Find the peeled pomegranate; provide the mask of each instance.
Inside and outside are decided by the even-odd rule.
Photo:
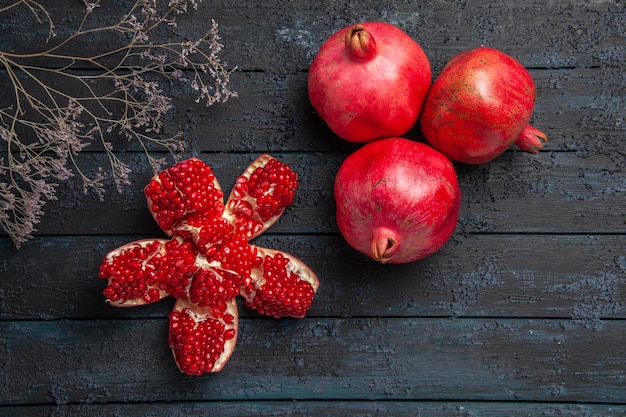
[[[335,181],[336,218],[339,229],[348,244],[362,253],[382,263],[407,263],[427,257],[441,248],[454,232],[459,216],[461,195],[455,170],[449,159],[428,145],[402,138],[389,138],[368,143],[348,156],[339,168]]]
[[[403,135],[413,127],[416,122],[432,80],[432,74],[429,60],[420,46],[407,34],[397,26],[381,22],[367,22],[343,28],[329,37],[320,48],[310,67],[308,79],[308,94],[313,107],[334,133],[345,140],[353,142],[366,142],[377,139]]]
[[[532,153],[537,153],[547,139],[544,133],[529,125],[535,102],[536,93],[534,81],[529,73],[519,61],[495,48],[481,47],[458,54],[447,63],[433,84],[423,108],[420,123],[423,134],[428,143],[452,159],[469,164],[477,164],[489,162],[500,155],[515,143],[521,150]]]
[[[220,371],[230,358],[235,346],[238,330],[237,294],[243,296],[245,305],[263,314],[278,318],[283,316],[304,317],[311,305],[319,284],[318,278],[303,262],[286,253],[253,245],[248,242],[262,233],[274,223],[292,201],[298,184],[296,173],[283,163],[268,155],[261,155],[238,179],[227,201],[223,202],[223,193],[211,168],[197,158],[185,160],[156,175],[144,189],[150,211],[161,228],[169,235],[171,239],[147,239],[129,243],[109,253],[100,266],[99,276],[109,281],[103,293],[113,306],[135,306],[155,302],[169,295],[178,298],[169,317],[169,344],[180,371],[193,375]]]

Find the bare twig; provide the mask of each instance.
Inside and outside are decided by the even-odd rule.
[[[136,0],[128,12],[112,25],[87,29],[88,19],[100,5],[99,1],[83,0],[85,12],[78,29],[66,38],[42,51],[21,54],[0,51],[0,69],[4,69],[11,89],[12,104],[0,109],[0,139],[5,142],[6,151],[0,151],[0,225],[18,247],[31,237],[42,216],[45,201],[56,199],[57,183],[77,174],[82,180],[85,192],[91,191],[104,198],[104,179],[113,178],[119,191],[129,183],[130,167],[122,161],[108,138],[112,135],[120,135],[137,144],[143,149],[154,170],[158,171],[165,160],[149,154],[156,145],[175,155],[185,148],[180,132],[165,137],[163,130],[164,116],[171,108],[171,99],[165,94],[158,81],[161,76],[167,81],[187,83],[198,93],[196,101],[210,105],[237,96],[229,87],[231,70],[218,57],[221,47],[217,23],[213,21],[210,30],[197,40],[154,44],[150,38],[159,27],[176,25],[178,16],[196,9],[200,0],[172,0],[167,3],[156,0]],[[108,158],[108,164],[90,176],[79,168],[76,155],[94,141],[100,143]],[[93,35],[105,33],[121,34],[128,42],[91,54],[80,55],[81,49],[71,47]],[[20,0],[0,10],[0,14],[19,7],[26,7],[39,22],[48,24],[49,38],[55,35],[52,17],[43,5],[34,0]],[[52,60],[56,66],[45,67],[32,64],[33,59]]]

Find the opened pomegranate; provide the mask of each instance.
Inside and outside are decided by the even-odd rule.
[[[422,48],[406,33],[395,25],[381,22],[366,22],[343,28],[328,38],[320,48],[311,65],[308,78],[308,94],[313,107],[334,133],[346,140],[354,142],[366,142],[376,139],[403,135],[413,127],[416,122],[432,80],[430,63]]]
[[[347,243],[362,253],[382,263],[407,263],[429,256],[441,248],[454,232],[458,219],[461,196],[454,167],[448,158],[427,145],[402,138],[388,138],[369,143],[348,156],[339,168],[335,181],[336,218],[338,226]]]
[[[529,125],[535,102],[536,93],[534,81],[529,73],[519,61],[496,49],[485,47],[481,47],[458,54],[449,61],[433,84],[424,105],[420,122],[423,134],[428,143],[452,159],[469,164],[478,164],[491,161],[500,155],[515,143],[521,150],[532,153],[537,153],[547,139],[544,133]]]
[[[304,317],[311,305],[319,284],[318,278],[303,262],[286,253],[253,245],[248,242],[262,233],[274,223],[292,202],[297,184],[297,174],[286,165],[269,155],[262,155],[248,167],[238,179],[225,204],[223,193],[210,167],[198,159],[193,158],[179,163],[156,175],[144,189],[149,208],[154,218],[171,239],[149,239],[132,242],[109,253],[100,266],[99,276],[109,281],[103,293],[113,306],[135,306],[155,302],[169,295],[178,298],[169,317],[169,345],[181,372],[194,375],[221,370],[232,354],[238,334],[237,294],[244,297],[246,306],[273,317]]]

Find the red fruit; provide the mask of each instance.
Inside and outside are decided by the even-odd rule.
[[[305,316],[311,304],[319,285],[317,278],[312,273],[300,260],[283,252],[265,248],[255,247],[263,260],[262,265],[253,271],[253,286],[242,293],[246,300],[246,306],[254,309],[263,314],[278,318],[287,316],[301,318]]]
[[[194,375],[221,370],[230,357],[235,346],[238,319],[236,295],[246,297],[246,304],[264,314],[276,317],[288,316],[303,317],[311,305],[319,284],[317,277],[305,264],[287,253],[252,246],[248,241],[268,229],[292,202],[297,184],[297,174],[286,165],[268,155],[262,155],[248,167],[238,179],[226,203],[223,202],[223,193],[210,167],[194,158],[179,163],[155,176],[144,189],[152,216],[170,236],[171,240],[157,239],[132,242],[109,253],[101,265],[98,276],[109,281],[103,293],[111,304],[117,306],[132,306],[155,302],[170,294],[178,299],[170,316],[169,343],[180,371]]]
[[[240,230],[244,230],[250,239],[258,236],[274,224],[282,214],[287,206],[291,204],[295,195],[295,190],[298,184],[297,174],[286,165],[276,159],[258,158],[242,174],[237,180],[226,205],[226,212],[224,216]]]
[[[223,210],[223,193],[213,173],[211,168],[198,159],[192,158],[175,165],[155,176],[145,188],[144,192],[147,199],[149,209],[157,223],[168,235],[172,235],[172,229],[178,225],[180,221],[190,214],[198,212],[211,212],[212,216],[219,216]]]
[[[151,303],[171,294],[176,297],[185,296],[191,277],[196,271],[196,252],[193,242],[179,240],[147,239],[130,243],[110,252],[100,266],[99,273],[100,278],[108,279],[109,283],[105,289],[103,294],[112,305],[124,307],[141,305]]]
[[[432,86],[422,110],[421,129],[427,142],[453,160],[471,164],[478,164],[488,162],[494,159],[515,143],[521,150],[532,153],[537,153],[547,139],[544,133],[528,124],[532,115],[536,93],[534,82],[530,74],[517,60],[506,54],[493,48],[481,47],[458,54],[450,60]]]
[[[178,300],[169,316],[169,330],[168,343],[173,352],[175,361],[182,372],[191,375],[200,375],[206,372],[219,372],[227,362],[233,352],[237,338],[238,316],[236,299],[232,298],[228,303],[224,311],[217,315],[213,314],[211,308],[198,308],[184,299]]]
[[[461,195],[453,165],[444,155],[424,144],[401,138],[387,138],[367,144],[347,157],[340,167],[335,180],[336,220],[342,235],[352,247],[382,263],[407,263],[429,256],[441,248],[454,232],[459,215]]]
[[[430,63],[422,48],[407,34],[395,25],[379,22],[367,22],[346,27],[329,37],[319,50],[310,67],[308,81],[308,94],[313,107],[334,133],[346,140],[353,142],[367,142],[377,139],[402,135],[411,129],[416,122],[432,80]]]

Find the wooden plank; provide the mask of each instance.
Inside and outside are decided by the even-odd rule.
[[[236,350],[222,373],[197,378],[184,375],[175,367],[166,341],[167,319],[137,320],[77,321],[73,320],[0,322],[2,347],[0,402],[7,405],[80,403],[86,401],[116,403],[161,401],[350,400],[393,400],[569,402],[626,404],[626,359],[624,352],[626,321],[604,321],[600,329],[590,329],[567,320],[479,319],[367,318],[341,319],[330,318],[293,320],[242,320]]]
[[[186,91],[174,92],[176,114],[173,120],[183,120],[186,137],[198,150],[210,152],[231,151],[262,151],[271,150],[294,151],[353,151],[358,145],[345,143],[331,132],[312,109],[307,96],[307,74],[303,72],[291,75],[273,77],[263,73],[238,73],[232,76],[232,86],[239,94],[238,98],[207,108],[193,105],[191,92]],[[626,98],[626,73],[623,67],[608,68],[582,68],[551,70],[531,70],[537,89],[537,98],[532,123],[548,135],[547,150],[586,151],[609,151],[624,155],[619,145],[625,127],[623,110]],[[406,137],[421,141],[421,134],[417,125]]]
[[[418,262],[402,265],[380,265],[353,250],[338,236],[263,235],[255,241],[259,245],[289,252],[307,263],[321,279],[321,286],[308,316],[315,317],[531,317],[568,318],[588,328],[600,327],[603,319],[626,318],[626,235],[496,235],[458,235],[437,254]],[[9,320],[29,319],[165,318],[172,307],[173,301],[168,299],[149,306],[125,309],[115,308],[105,303],[101,292],[107,283],[97,277],[98,267],[108,251],[143,236],[54,237],[37,239],[22,251],[15,251],[7,238],[0,241],[0,319]],[[248,308],[240,308],[241,316],[256,317]]]
[[[622,417],[626,412],[626,406],[607,404],[588,404],[576,402],[562,404],[511,402],[488,402],[384,401],[296,401],[234,401],[222,402],[218,401],[186,403],[94,404],[44,406],[15,406],[0,408],[4,417],[26,417],[78,415],[96,417],[106,417],[114,415],[152,417],[209,415],[213,417],[248,416],[269,417],[290,416],[327,417],[333,415],[348,417],[379,416],[408,417],[422,416],[439,417],[502,417],[555,416],[576,417]]]
[[[114,308],[104,302],[97,268],[107,251],[137,238],[163,236],[147,211],[142,189],[152,173],[134,144],[112,137],[122,155],[136,170],[132,185],[119,195],[110,188],[105,202],[83,195],[80,183],[71,180],[59,186],[59,200],[50,203],[38,237],[17,251],[5,235],[0,236],[0,415],[268,415],[513,416],[613,417],[626,415],[626,222],[624,130],[626,95],[626,16],[622,0],[493,2],[408,1],[322,2],[204,0],[199,9],[153,37],[152,41],[197,38],[213,17],[219,24],[224,47],[221,57],[238,68],[231,81],[240,98],[208,108],[195,104],[190,89],[164,85],[175,106],[166,123],[168,133],[183,128],[190,153],[211,162],[226,191],[246,165],[263,151],[277,155],[296,169],[302,181],[295,201],[277,225],[255,243],[292,252],[316,270],[323,283],[308,317],[302,320],[275,320],[261,317],[241,306],[241,335],[233,358],[222,373],[193,379],[178,372],[166,345],[167,317],[174,300],[134,309]],[[532,123],[548,133],[550,141],[538,157],[511,151],[489,164],[475,167],[457,165],[464,198],[458,232],[436,256],[408,265],[378,265],[347,246],[334,226],[333,176],[344,157],[359,146],[336,139],[311,108],[306,95],[307,69],[320,44],[335,30],[361,20],[383,20],[400,25],[420,42],[432,61],[435,76],[453,54],[482,44],[497,47],[520,59],[537,82],[538,96]],[[42,47],[48,29],[25,8],[0,20],[0,51],[28,52]],[[46,45],[61,41],[80,23],[83,3],[40,0],[52,11],[59,36]],[[126,40],[107,34],[71,46],[70,51],[97,52]],[[131,1],[99,6],[88,27],[111,23]],[[81,165],[92,172],[104,159],[99,147],[81,156]],[[0,86],[7,87],[6,73],[0,69]],[[37,63],[54,68],[59,63],[47,60]],[[406,136],[421,140],[417,128]],[[6,94],[0,94],[0,108],[6,106]]]
[[[196,94],[188,87],[161,83],[166,95],[172,98],[173,110],[166,119],[165,132],[172,135],[181,129],[189,152],[351,152],[361,145],[344,142],[332,133],[314,111],[308,99],[306,71],[277,77],[260,72],[237,72],[232,75],[231,86],[240,96],[209,107],[195,103]],[[623,110],[626,98],[626,71],[621,67],[538,69],[530,71],[537,86],[537,98],[532,123],[549,135],[545,150],[614,154],[624,159],[621,141],[625,127]],[[140,151],[139,143],[130,141],[120,135],[106,137],[118,151]],[[65,81],[64,90],[80,97],[77,86]],[[93,81],[93,88],[109,92],[110,86],[105,82]],[[406,137],[417,140],[423,140],[417,125]],[[54,85],[55,77],[48,74],[41,74],[41,80],[50,85]],[[87,149],[91,151],[103,150],[102,145],[96,141]],[[0,105],[9,106],[9,95],[0,96]],[[5,70],[0,70],[0,82],[8,86]],[[6,144],[2,143],[0,149],[5,149]]]
[[[174,29],[168,28],[151,40],[179,38],[192,41],[208,29],[209,19],[217,20],[224,47],[222,57],[231,64],[245,70],[260,70],[275,73],[292,73],[305,69],[321,44],[333,32],[349,24],[367,20],[382,20],[399,25],[423,46],[437,71],[454,53],[481,45],[495,46],[513,54],[526,65],[533,67],[550,67],[595,66],[601,63],[620,65],[624,58],[623,29],[626,25],[626,15],[619,0],[556,2],[536,0],[521,3],[511,0],[500,2],[453,2],[442,0],[423,2],[365,2],[356,7],[348,1],[319,2],[261,1],[235,3],[225,0],[202,3],[196,13],[178,17],[179,25]],[[0,49],[15,52],[39,51],[48,34],[47,26],[36,21],[30,12],[24,9],[7,14],[0,27],[5,36],[0,41]],[[58,35],[49,43],[59,42],[73,32],[81,21],[83,10],[81,2],[60,5],[52,0],[41,1],[52,14]],[[133,2],[127,1],[113,7],[100,6],[87,26],[111,24],[123,14]],[[70,46],[76,50],[101,52],[101,45],[118,45],[120,40],[114,35],[107,37],[100,35]],[[259,16],[272,16],[260,23]]]
[[[538,155],[511,152],[488,164],[477,166],[456,165],[462,194],[462,204],[458,231],[465,233],[626,233],[626,177],[623,170],[626,159],[607,153],[544,152]],[[121,157],[133,168],[132,184],[120,194],[112,186],[107,189],[104,202],[94,195],[85,195],[77,177],[60,185],[57,191],[58,200],[45,203],[46,214],[37,228],[41,235],[57,234],[62,235],[135,234],[162,235],[147,209],[143,189],[153,174],[144,157],[132,154]],[[294,201],[271,231],[275,233],[338,233],[335,221],[334,176],[347,153],[273,153],[274,156],[289,164],[299,175],[300,184]],[[202,160],[211,165],[224,191],[228,194],[236,177],[260,154],[254,153],[218,153],[198,155]],[[83,154],[83,166],[93,169],[106,163],[102,154]]]

